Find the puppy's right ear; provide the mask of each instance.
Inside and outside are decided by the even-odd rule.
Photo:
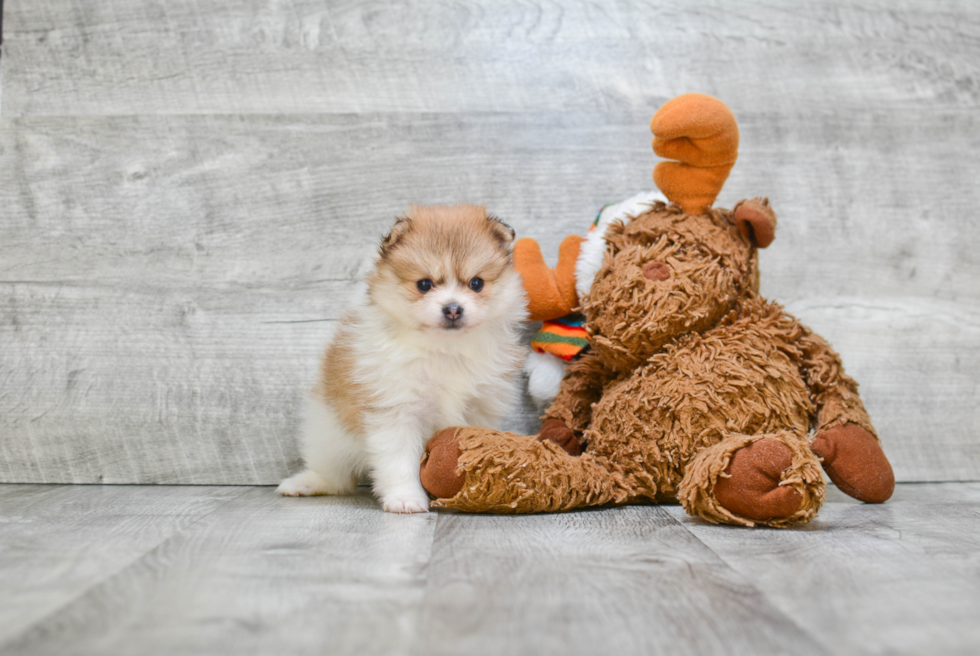
[[[382,239],[379,249],[380,255],[383,257],[387,256],[391,251],[408,233],[412,227],[412,220],[406,217],[397,217],[396,222],[388,233]]]
[[[487,217],[489,224],[490,231],[501,247],[506,248],[514,241],[516,234],[514,230],[508,225],[492,214],[488,214]]]

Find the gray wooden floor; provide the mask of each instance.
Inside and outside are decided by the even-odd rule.
[[[980,3],[967,0],[644,0],[540,2],[536,0],[235,0],[4,0],[0,89],[0,655],[12,654],[934,654],[980,654],[980,405]],[[678,508],[645,506],[546,516],[387,515],[368,494],[350,498],[280,499],[267,487],[297,468],[296,410],[343,307],[356,291],[381,233],[410,202],[482,202],[553,256],[563,235],[584,232],[599,208],[652,186],[649,118],[666,99],[692,90],[716,95],[730,105],[741,124],[741,154],[718,204],[767,195],[781,218],[776,242],[762,254],[762,290],[832,342],[855,378],[901,483],[892,502],[864,507],[834,491],[814,524],[784,531],[715,527],[685,517]],[[506,428],[536,432],[536,411],[525,402]]]
[[[977,654],[980,645],[980,483],[900,484],[892,502],[878,506],[862,505],[833,490],[817,521],[799,530],[754,530],[714,526],[688,517],[677,507],[642,506],[555,515],[501,517],[445,513],[404,516],[383,513],[369,495],[341,498],[280,498],[268,487],[0,485],[0,654],[19,654],[624,654]]]

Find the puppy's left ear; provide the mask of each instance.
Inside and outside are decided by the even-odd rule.
[[[507,224],[502,221],[492,214],[488,214],[487,218],[491,232],[497,240],[499,245],[504,248],[508,247],[513,243],[515,236],[515,231]]]
[[[405,217],[397,217],[396,222],[387,235],[383,236],[379,249],[381,256],[385,258],[391,251],[404,237],[412,229],[412,219]]]

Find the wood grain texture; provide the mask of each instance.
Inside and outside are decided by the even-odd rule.
[[[401,516],[383,513],[365,490],[353,497],[279,498],[271,488],[212,488],[156,486],[0,486],[0,653],[7,654],[381,654],[575,654],[579,653],[654,654],[975,654],[980,647],[975,618],[980,612],[980,483],[900,484],[892,501],[880,506],[858,504],[832,488],[818,521],[795,531],[713,526],[686,516],[679,507],[633,507],[551,515],[504,517],[447,513]]]
[[[19,482],[273,483],[298,465],[293,436],[299,399],[313,380],[318,355],[369,266],[378,235],[409,202],[483,201],[553,257],[564,234],[584,232],[597,207],[647,187],[653,161],[642,116],[616,114],[527,116],[204,117],[36,118],[7,121],[0,130],[0,159],[16,181],[0,190],[8,214],[0,229],[2,414],[6,439],[0,442],[0,480]],[[980,476],[980,447],[976,439],[980,329],[980,259],[969,245],[980,239],[970,208],[980,205],[974,166],[961,166],[980,145],[978,120],[972,114],[895,111],[868,116],[744,114],[742,156],[718,203],[730,206],[741,197],[768,194],[781,217],[776,242],[763,253],[763,290],[832,342],[857,380],[901,480],[971,480]],[[505,427],[534,432],[536,411],[526,403]]]
[[[553,256],[563,235],[584,232],[598,208],[650,187],[653,164],[647,120],[663,99],[692,89],[714,93],[731,105],[741,125],[741,156],[718,202],[729,207],[741,197],[768,195],[781,218],[776,241],[763,255],[763,291],[829,340],[857,380],[901,481],[980,479],[980,384],[980,262],[975,208],[980,204],[980,119],[976,118],[980,8],[966,3],[720,3],[691,7],[682,3],[326,3],[72,2],[65,0],[5,2],[0,168],[8,173],[0,199],[0,482],[273,483],[297,466],[295,413],[333,323],[355,293],[386,225],[411,202],[481,201]],[[525,403],[504,427],[533,433],[536,411]]]
[[[415,635],[436,515],[402,516],[384,513],[369,496],[300,499],[279,497],[270,487],[246,490],[238,498],[208,515],[113,576],[92,587],[56,612],[0,646],[3,654],[175,654],[406,654]]]
[[[697,89],[720,97],[737,107],[751,101],[779,112],[804,107],[816,110],[864,112],[879,107],[979,106],[980,11],[974,2],[889,1],[780,3],[715,1],[696,5],[684,2],[555,3],[485,0],[470,2],[267,2],[203,3],[187,0],[169,2],[83,3],[67,0],[8,0],[6,7],[3,114],[97,115],[351,112],[570,111],[648,110],[677,94]]]
[[[0,396],[4,439],[0,441],[0,482],[24,482],[232,484],[274,484],[301,466],[296,438],[301,401],[316,379],[321,353],[348,298],[344,286],[317,283],[305,289],[265,287],[249,289],[89,287],[70,284],[0,284],[12,321],[0,328],[6,347],[0,356],[4,394]],[[501,422],[505,430],[536,431],[537,411],[526,402]]]
[[[974,654],[980,647],[980,628],[976,621],[980,607],[980,483],[899,485],[892,500],[882,505],[859,504],[834,489],[816,521],[799,531],[732,531],[686,517],[680,508],[668,509],[689,531],[747,580],[779,609],[814,635],[834,654]]]
[[[429,571],[416,654],[736,654],[783,654],[790,646],[794,654],[828,654],[805,630],[771,606],[750,582],[735,573],[658,507],[646,506],[561,514],[506,517],[440,513]]]
[[[14,178],[0,189],[0,198],[11,210],[0,240],[0,280],[125,283],[129,284],[250,286],[359,278],[367,272],[381,236],[410,203],[481,202],[525,235],[556,237],[561,229],[584,231],[600,205],[649,187],[653,160],[644,116],[404,115],[274,117],[266,116],[195,117],[27,118],[0,123],[0,163]],[[595,180],[583,190],[583,175]]]
[[[303,394],[312,386],[319,355],[336,322],[281,323],[304,304],[310,317],[323,313],[322,296],[311,291],[237,290],[218,292],[204,288],[159,290],[80,287],[68,285],[2,285],[14,324],[5,325],[3,363],[4,438],[0,443],[0,477],[7,482],[160,483],[273,483],[300,464],[294,435]]]
[[[93,486],[34,486],[0,485],[0,645],[72,603],[89,589],[116,575],[180,531],[241,494],[241,488]]]
[[[980,4],[958,1],[643,2],[413,1],[265,2],[5,0],[0,87],[0,482],[274,483],[297,466],[296,411],[341,310],[357,293],[381,233],[410,202],[482,201],[552,258],[563,235],[584,232],[600,207],[651,187],[650,116],[664,100],[689,90],[712,93],[731,105],[740,123],[742,152],[718,204],[767,195],[781,218],[775,243],[762,254],[762,289],[833,344],[856,379],[900,481],[980,480],[980,228],[974,218],[980,199]],[[905,484],[882,506],[859,505],[832,489],[817,521],[797,531],[744,530],[706,525],[674,507],[639,507],[517,518],[444,514],[404,517],[383,514],[366,490],[351,498],[281,499],[268,488],[0,485],[0,654],[355,653],[974,654],[980,652],[980,483]],[[525,401],[504,427],[533,433],[536,413]]]
[[[654,163],[647,125],[651,111],[629,114],[425,115],[48,118],[19,119],[0,122],[0,165],[12,175],[0,194],[8,215],[2,226],[0,280],[246,285],[359,278],[367,271],[378,240],[396,216],[411,203],[482,201],[524,235],[541,240],[548,256],[563,234],[584,232],[600,206],[651,188]],[[873,293],[971,301],[980,265],[971,243],[978,229],[969,218],[980,197],[974,181],[979,168],[970,155],[980,148],[980,121],[973,112],[884,110],[856,116],[827,113],[773,113],[756,104],[739,112],[741,156],[717,202],[724,207],[752,194],[769,196],[781,218],[776,243],[762,253],[765,273],[776,265],[779,274],[763,276],[766,294],[780,299],[812,295],[815,290],[837,295],[874,285]]]

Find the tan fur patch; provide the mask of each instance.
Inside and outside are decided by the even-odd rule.
[[[509,239],[502,238],[506,227],[490,217],[483,206],[460,204],[451,206],[412,206],[407,215],[396,224],[400,229],[397,243],[382,253],[382,264],[390,267],[399,278],[414,281],[420,276],[432,275],[433,282],[440,284],[446,282],[450,276],[465,284],[473,277],[479,275],[487,280],[495,280],[509,266],[509,250],[507,246],[513,238],[508,232]]]
[[[346,330],[346,321],[342,320],[338,334],[325,352],[321,360],[319,381],[314,391],[315,395],[329,404],[335,411],[346,429],[353,434],[363,434],[364,430],[363,418],[364,410],[371,403],[370,395],[364,385],[355,380],[356,359],[350,344],[352,337]]]

